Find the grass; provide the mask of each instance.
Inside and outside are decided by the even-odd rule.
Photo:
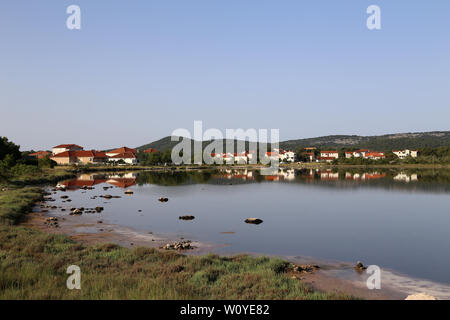
[[[20,222],[33,205],[42,195],[41,188],[9,186],[7,190],[0,192],[0,299],[241,299],[347,299],[352,298],[344,294],[318,292],[296,279],[291,279],[287,274],[291,264],[279,259],[241,255],[232,257],[221,257],[217,255],[195,256],[187,256],[174,252],[162,251],[152,248],[140,248],[130,249],[111,244],[88,246],[79,244],[64,235],[49,234],[32,228],[14,225]],[[68,290],[65,284],[69,275],[65,272],[70,265],[78,265],[81,269],[81,290]]]
[[[232,257],[221,257],[216,255],[196,256],[186,256],[173,252],[165,252],[150,248],[129,249],[110,244],[91,246],[84,246],[76,243],[65,236],[48,234],[32,229],[21,227],[0,226],[0,299],[345,299],[350,297],[333,293],[329,294],[316,292],[298,280],[291,279],[284,274],[289,264],[279,259],[263,257],[256,258],[243,255]],[[81,272],[81,290],[67,290],[66,285],[67,276],[66,271],[68,265],[79,265]]]

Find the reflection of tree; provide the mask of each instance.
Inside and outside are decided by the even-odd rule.
[[[204,183],[209,182],[212,178],[213,172],[183,172],[173,172],[169,171],[161,172],[152,172],[148,171],[139,173],[136,182],[138,185],[149,184],[153,184],[165,186],[173,186],[185,184]]]

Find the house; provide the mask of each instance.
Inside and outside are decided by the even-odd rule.
[[[112,156],[109,156],[108,161],[116,163],[117,162],[123,162],[123,163],[132,165],[137,164],[137,159],[134,153],[130,152],[125,152],[117,154],[116,154]]]
[[[102,163],[106,161],[108,157],[104,152],[97,151],[93,150],[88,151],[82,150],[77,151],[67,151],[60,153],[52,155],[50,159],[56,162],[60,165],[79,164],[87,164]]]
[[[365,154],[365,158],[367,159],[378,160],[383,159],[385,158],[385,154],[382,152],[369,152]]]
[[[51,153],[47,151],[37,151],[39,152],[32,153],[27,156],[32,157],[37,159],[41,159],[51,155]]]
[[[52,152],[53,155],[68,151],[79,151],[84,150],[84,148],[78,145],[74,144],[63,144],[53,147]]]
[[[113,157],[120,154],[131,153],[135,156],[137,152],[136,149],[134,149],[126,147],[122,147],[109,151],[107,151],[106,154],[109,157]]]
[[[331,158],[338,159],[339,157],[339,152],[337,151],[321,151],[320,153],[320,157],[323,158]]]
[[[418,151],[416,150],[412,150],[407,149],[403,150],[396,150],[392,151],[393,153],[401,159],[403,159],[409,156],[415,158],[418,156]]]
[[[279,159],[280,161],[293,162],[295,161],[295,153],[293,151],[289,150],[280,150],[279,153]]]
[[[248,160],[247,153],[245,152],[241,153],[234,153],[234,157],[235,163],[242,164],[247,164]]]
[[[308,158],[310,162],[313,162],[315,160],[315,156],[314,152],[307,152],[303,154]]]
[[[272,162],[273,161],[278,161],[279,159],[279,153],[274,151],[272,152],[266,152],[265,154],[265,158]]]
[[[153,148],[150,148],[143,151],[145,153],[155,153],[159,152],[158,150]]]
[[[233,154],[225,153],[223,154],[221,154],[221,156],[223,160],[225,163],[226,164],[233,164],[234,162],[234,158]]]
[[[355,158],[366,158],[366,154],[370,152],[370,150],[366,149],[362,149],[353,151],[345,152],[346,159],[354,157]]]

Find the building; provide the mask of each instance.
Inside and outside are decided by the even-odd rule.
[[[138,150],[126,147],[121,147],[110,151],[107,151],[106,154],[109,157],[113,157],[120,154],[131,153],[135,156]]]
[[[53,155],[49,158],[54,161],[59,165],[80,164],[88,164],[103,163],[108,159],[107,155],[103,152],[92,150],[88,151],[82,150],[76,151],[67,151]]]
[[[137,159],[134,153],[130,152],[124,152],[122,153],[116,154],[112,156],[109,156],[108,161],[111,162],[117,163],[118,162],[123,162],[123,163],[132,165],[137,164]]]
[[[51,153],[47,151],[37,151],[39,152],[32,153],[27,156],[32,157],[37,159],[41,159],[51,155]]]
[[[248,157],[246,152],[242,152],[244,153],[234,153],[234,159],[235,163],[240,164],[247,164],[248,160]]]
[[[280,150],[279,153],[279,159],[280,161],[293,162],[295,161],[295,153],[293,151],[289,150]]]
[[[309,161],[311,162],[315,161],[315,156],[314,152],[308,152],[304,153],[304,154]]]
[[[354,157],[355,158],[366,158],[366,154],[370,152],[370,150],[366,149],[362,149],[353,151],[345,152],[346,159]]]
[[[403,159],[409,156],[415,158],[418,156],[418,151],[416,150],[412,150],[407,149],[403,150],[396,150],[392,151],[395,155],[401,159]]]
[[[339,157],[339,152],[337,151],[321,151],[320,153],[320,157],[323,158],[333,158],[338,159]]]
[[[155,153],[159,152],[158,150],[153,148],[150,148],[143,151],[145,153]]]
[[[53,155],[68,151],[79,151],[84,150],[83,147],[80,146],[75,144],[63,144],[53,147],[52,152]]]
[[[364,158],[368,159],[377,160],[383,159],[385,158],[385,154],[382,152],[369,152],[367,153],[366,153]]]

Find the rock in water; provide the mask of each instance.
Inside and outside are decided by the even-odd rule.
[[[245,220],[246,223],[251,224],[255,224],[257,225],[262,223],[264,221],[258,218],[249,218]]]
[[[158,201],[163,202],[167,202],[168,200],[168,198],[160,197],[158,200]]]
[[[355,270],[360,271],[366,270],[368,268],[360,261],[358,261],[354,267]]]
[[[191,220],[195,219],[195,217],[191,215],[187,215],[183,216],[180,216],[179,219],[182,220]]]
[[[134,192],[131,190],[129,189],[124,192],[124,193],[128,195],[132,195]]]

